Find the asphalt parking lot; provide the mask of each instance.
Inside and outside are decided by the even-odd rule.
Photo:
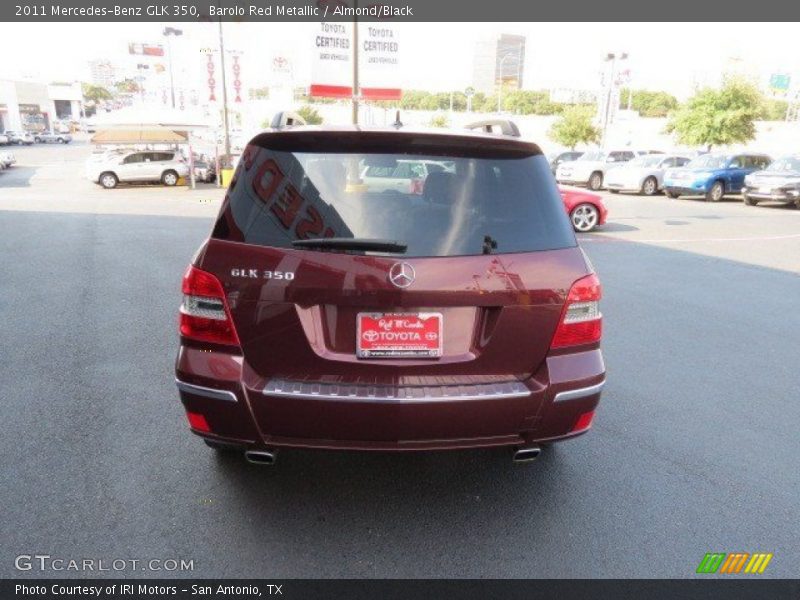
[[[16,571],[13,557],[40,552],[61,558],[192,559],[197,577],[692,577],[705,552],[774,552],[765,577],[796,577],[800,566],[800,458],[797,348],[800,337],[800,210],[773,206],[748,207],[733,199],[721,203],[603,194],[611,214],[603,231],[579,236],[604,283],[604,348],[609,377],[593,432],[546,453],[533,465],[515,466],[503,450],[407,454],[283,451],[275,468],[255,467],[237,458],[219,458],[188,432],[172,378],[180,278],[196,247],[206,235],[223,193],[212,185],[197,190],[136,187],[105,191],[81,178],[88,145],[14,147],[19,164],[0,174],[0,241],[4,266],[0,280],[0,410],[5,426],[0,440],[4,485],[0,487],[0,576],[75,576],[81,573]],[[188,573],[130,571],[110,575],[176,576]]]

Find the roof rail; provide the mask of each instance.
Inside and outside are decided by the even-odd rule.
[[[287,111],[283,111],[275,114],[271,122],[270,128],[275,129],[282,129],[286,127],[301,126],[308,124],[298,113]]]
[[[513,121],[506,119],[490,119],[488,120],[479,121],[466,125],[466,129],[480,129],[487,133],[492,133],[494,132],[493,128],[496,127],[500,129],[500,134],[503,135],[516,137],[520,137],[520,133],[518,127]]]

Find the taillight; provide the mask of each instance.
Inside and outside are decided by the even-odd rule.
[[[183,277],[182,289],[184,296],[180,311],[180,332],[182,336],[200,341],[228,345],[240,345],[227,305],[223,288],[219,280],[212,274],[190,266]]]
[[[598,278],[594,273],[576,281],[570,289],[561,319],[552,341],[551,348],[560,348],[597,342],[601,339],[602,331],[602,316],[600,312],[599,303],[601,296],[601,286]]]
[[[411,194],[416,195],[422,195],[424,191],[424,179],[419,178],[415,178],[411,180]]]

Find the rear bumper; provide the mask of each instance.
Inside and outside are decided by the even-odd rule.
[[[579,417],[597,407],[605,380],[605,369],[600,349],[549,358],[539,371],[527,380],[459,386],[360,386],[305,382],[289,382],[273,379],[266,381],[254,377],[240,357],[183,347],[179,353],[176,371],[179,394],[185,410],[203,415],[211,431],[191,430],[197,434],[216,441],[228,442],[250,449],[285,447],[350,450],[406,451],[532,445],[575,437],[587,431],[574,429]]]
[[[669,183],[665,182],[663,186],[664,189],[670,192],[685,195],[704,195],[707,193],[711,186],[705,182],[699,182],[692,184],[687,182],[677,183]]]

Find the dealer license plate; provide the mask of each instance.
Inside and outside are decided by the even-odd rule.
[[[358,313],[357,318],[357,332],[356,353],[359,358],[434,358],[442,356],[442,329],[443,317],[441,313]]]

